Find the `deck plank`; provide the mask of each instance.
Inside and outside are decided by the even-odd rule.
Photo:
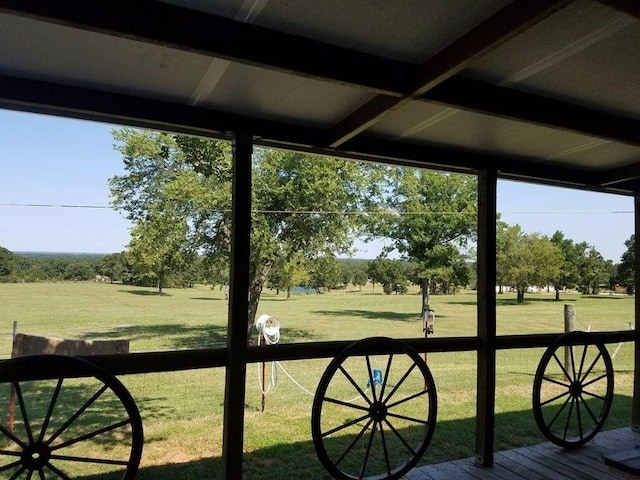
[[[469,458],[465,459],[459,460],[453,462],[458,466],[484,480],[529,480],[519,475],[514,473],[498,464],[494,464],[492,468],[488,469],[477,465],[473,459]]]
[[[590,442],[582,448],[574,450],[565,450],[549,442],[529,447],[524,447],[498,452],[494,456],[494,467],[487,468],[476,465],[473,458],[454,460],[450,462],[419,467],[411,471],[404,479],[409,480],[638,480],[639,477],[609,466],[604,463],[604,454],[614,452],[620,452],[640,445],[640,433],[632,431],[629,427],[615,430],[601,432]]]
[[[584,479],[599,479],[603,475],[601,471],[586,464],[586,463],[582,457],[578,455],[566,455],[565,452],[558,451],[554,452],[539,445],[529,447],[530,451],[539,454],[543,461],[550,459],[556,464],[561,465],[565,468],[569,468]]]
[[[547,476],[538,471],[534,471],[528,468],[520,462],[515,461],[502,452],[498,452],[495,456],[495,464],[500,465],[517,475],[528,480],[554,480],[551,476]]]
[[[564,462],[568,464],[581,464],[599,474],[611,480],[629,480],[629,475],[612,469],[604,463],[602,453],[595,449],[589,444],[582,448],[574,450],[565,450],[550,443],[540,444],[539,447],[548,451],[550,455],[554,455],[560,458]]]
[[[543,471],[552,475],[556,479],[589,480],[598,480],[594,477],[583,474],[574,470],[572,466],[565,465],[560,462],[555,461],[553,457],[542,455],[534,451],[530,448],[520,448],[513,451],[532,462],[533,462],[533,469],[537,471]]]

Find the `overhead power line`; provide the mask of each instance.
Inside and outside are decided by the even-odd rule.
[[[331,211],[323,210],[265,210],[257,209],[251,211],[254,213],[277,214],[307,214],[311,215],[324,214],[344,215],[347,214],[381,214],[404,215],[448,215],[473,214],[476,212],[436,211],[418,211],[394,212],[387,210]],[[527,215],[531,214],[556,215],[600,215],[623,214],[633,214],[633,211],[500,211],[501,214],[512,214]],[[110,209],[115,210],[112,206],[104,205],[62,204],[20,203],[0,203],[0,207],[20,207],[43,208],[66,208],[89,209]]]
[[[73,208],[96,209],[110,209],[113,207],[102,205],[82,205],[60,204],[46,204],[24,203],[0,203],[0,207],[25,207],[48,208]]]

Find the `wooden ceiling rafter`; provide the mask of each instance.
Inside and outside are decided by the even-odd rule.
[[[573,0],[514,0],[514,1],[458,39],[421,65],[411,93],[403,97],[391,97],[384,95],[378,95],[347,116],[332,129],[330,146],[337,147],[364,131],[393,111],[424,94],[430,89],[445,81],[465,68],[473,61],[487,54],[518,34],[530,28],[554,13],[570,4]]]

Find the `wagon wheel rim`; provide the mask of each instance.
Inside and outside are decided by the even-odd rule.
[[[561,337],[545,351],[536,371],[533,389],[533,410],[536,424],[545,437],[553,443],[568,449],[577,448],[587,443],[602,429],[611,407],[614,387],[614,376],[611,358],[604,344],[594,341],[587,332],[569,332]],[[567,365],[563,360],[566,342],[578,343],[567,347]]]
[[[418,353],[404,342],[384,337],[375,337],[353,343],[330,362],[320,381],[314,397],[312,412],[312,436],[318,457],[324,467],[335,479],[398,479],[415,466],[427,449],[435,428],[437,412],[437,399],[435,383],[428,367]],[[338,418],[326,420],[329,408],[340,413]],[[398,353],[383,355],[372,353],[384,349]],[[338,381],[345,389],[333,388]],[[344,392],[343,397],[337,397],[336,391]],[[380,374],[377,383],[375,370]],[[364,377],[353,372],[364,373]],[[376,362],[380,369],[375,369]]]
[[[83,465],[85,470],[100,467],[122,471],[122,480],[133,480],[137,473],[143,446],[143,429],[140,414],[132,397],[124,385],[113,375],[87,361],[74,357],[55,355],[35,355],[7,360],[0,363],[0,383],[3,387],[3,398],[10,387],[15,393],[16,415],[20,419],[15,430],[6,416],[0,424],[0,475],[9,475],[9,479],[75,478],[75,468]],[[119,453],[113,449],[114,441],[125,448]],[[87,383],[83,388],[83,395],[78,395],[79,381]]]

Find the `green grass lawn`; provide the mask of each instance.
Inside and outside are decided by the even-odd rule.
[[[96,283],[57,283],[53,284],[0,284],[0,358],[10,357],[12,322],[18,321],[18,332],[78,339],[130,339],[132,352],[213,347],[223,345],[226,333],[227,304],[221,290],[202,286],[183,290],[170,289],[160,298],[151,289]],[[224,381],[224,368],[121,377],[138,404],[145,426],[145,443],[140,478],[153,480],[220,478]],[[318,479],[329,478],[315,456],[310,427],[312,395],[330,359],[282,362],[277,368],[277,383],[266,396],[266,410],[261,412],[260,365],[248,365],[245,430],[245,477],[262,479],[303,478]],[[265,290],[258,312],[278,317],[281,324],[281,343],[353,339],[377,336],[403,338],[424,336],[418,314],[420,299],[416,291],[400,296],[372,293],[370,285],[361,291],[338,291],[325,294],[297,294],[288,302],[284,295]],[[431,446],[422,459],[422,465],[474,455],[476,352],[428,354],[428,363],[438,389],[438,420]],[[574,304],[578,329],[605,330],[627,329],[633,320],[633,298],[624,296],[584,296],[566,293],[558,303],[551,294],[526,294],[526,305],[516,305],[515,294],[507,293],[498,296],[498,334],[562,332],[564,304]],[[543,349],[528,349],[497,352],[496,450],[541,442],[531,411],[531,385]],[[472,336],[476,330],[475,292],[431,297],[436,314],[435,337]],[[604,428],[615,428],[629,424],[632,386],[633,347],[624,343],[615,356],[616,383],[614,407]],[[611,354],[619,345],[609,345]],[[267,364],[269,378],[272,366]]]

